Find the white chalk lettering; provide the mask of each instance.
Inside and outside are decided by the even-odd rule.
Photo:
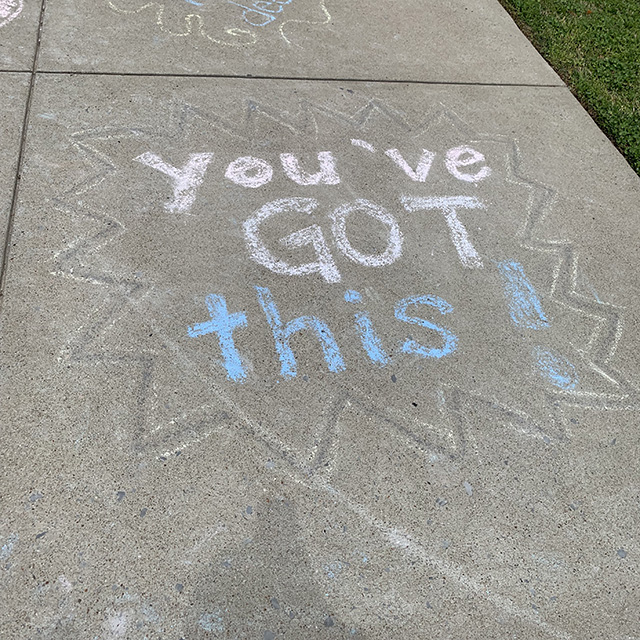
[[[474,209],[482,209],[486,206],[476,198],[463,196],[445,197],[414,197],[406,196],[401,199],[406,210],[412,212],[437,209],[442,212],[449,228],[452,241],[458,253],[461,263],[468,268],[483,268],[483,262],[469,239],[467,230],[457,216],[457,208]]]
[[[332,231],[337,245],[344,254],[353,261],[366,266],[377,267],[392,264],[401,256],[402,252],[403,237],[396,219],[383,208],[364,199],[359,199],[355,202],[342,205],[335,209],[331,215],[332,223]],[[353,247],[347,236],[346,223],[348,216],[358,210],[381,222],[389,228],[388,246],[382,254],[376,255],[367,255],[360,252]]]
[[[390,149],[384,152],[388,157],[392,159],[396,165],[404,171],[406,175],[410,177],[413,181],[420,182],[425,182],[428,176],[431,166],[436,154],[428,150],[424,149],[419,162],[415,170],[409,165],[398,149]]]
[[[183,167],[179,169],[164,162],[158,155],[151,152],[147,152],[135,158],[138,162],[162,172],[172,180],[173,186],[173,201],[164,204],[166,209],[172,212],[187,213],[195,202],[197,189],[202,183],[209,164],[213,159],[214,153],[200,153],[190,154],[188,161]]]
[[[264,160],[250,156],[245,156],[237,159],[229,164],[225,173],[225,177],[231,181],[239,185],[250,188],[258,188],[270,182],[273,176],[273,170],[270,164]]]
[[[446,154],[445,164],[447,169],[453,176],[462,181],[474,183],[486,179],[491,173],[491,168],[487,166],[482,167],[475,174],[463,173],[458,169],[461,167],[467,167],[485,161],[485,156],[481,153],[468,146],[460,146],[449,150]]]
[[[288,153],[284,153],[280,155],[281,163],[286,174],[291,180],[300,185],[305,186],[316,185],[320,184],[335,185],[340,184],[340,179],[337,173],[335,161],[332,152],[319,152],[318,157],[320,165],[320,169],[317,173],[311,174],[306,172],[301,169],[298,159],[292,154]]]
[[[282,212],[293,211],[310,215],[318,207],[318,203],[315,199],[294,197],[272,201],[264,205],[250,218],[243,225],[244,231],[251,259],[264,266],[275,273],[287,275],[303,275],[318,273],[328,282],[333,283],[340,282],[341,278],[321,229],[318,225],[313,225],[284,237],[279,241],[286,246],[299,248],[309,245],[313,247],[317,257],[317,261],[296,266],[290,265],[286,262],[279,260],[272,254],[259,236],[259,229],[261,224],[270,217]]]

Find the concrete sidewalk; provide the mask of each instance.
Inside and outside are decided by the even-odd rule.
[[[0,303],[0,638],[178,638],[549,639],[640,639],[640,479],[638,455],[640,180],[494,0],[399,2],[161,0],[0,0],[0,216],[7,231]]]

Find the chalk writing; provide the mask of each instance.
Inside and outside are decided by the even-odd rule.
[[[381,366],[385,366],[390,360],[383,348],[381,340],[375,330],[371,318],[367,312],[357,311],[355,314],[355,321],[357,330],[360,337],[363,348],[372,361]],[[344,296],[346,301],[354,304],[358,304],[362,302],[362,297],[359,292],[352,290],[348,290]]]
[[[277,32],[287,45],[292,45],[292,41],[285,33],[289,25],[298,23],[323,25],[328,23],[331,17],[325,6],[324,0],[319,0],[315,3],[302,3],[289,0],[168,0],[164,2],[157,0],[107,0],[111,9],[119,14],[126,16],[149,13],[155,16],[155,23],[163,33],[179,38],[196,36],[216,45],[227,47],[239,47],[256,44],[260,34],[269,30],[264,28],[279,23]],[[22,0],[0,0],[9,7],[18,2],[22,7]],[[319,11],[323,17],[320,21],[313,18]],[[305,15],[312,19],[304,19]]]
[[[245,314],[240,312],[229,315],[225,298],[219,295],[213,294],[207,296],[206,301],[211,320],[198,324],[188,329],[189,336],[194,338],[214,333],[217,334],[228,378],[236,382],[243,381],[246,377],[246,372],[239,353],[234,343],[233,334],[236,328],[247,327],[247,318]]]
[[[471,242],[465,227],[456,215],[459,208],[470,209],[484,209],[485,205],[475,197],[456,196],[454,197],[403,197],[402,201],[407,211],[414,212],[424,210],[440,210],[443,214],[451,235],[451,239],[458,253],[461,263],[468,268],[482,268],[483,264],[481,259]]]
[[[408,306],[424,305],[433,307],[443,314],[451,313],[454,309],[448,302],[436,296],[413,296],[404,299],[397,303],[395,309],[395,315],[397,319],[407,323],[416,324],[432,330],[440,334],[443,340],[443,344],[440,348],[426,347],[412,339],[407,339],[401,348],[404,353],[417,355],[424,358],[441,358],[455,351],[457,344],[457,337],[449,331],[423,318],[407,315]]]
[[[347,368],[336,339],[327,322],[310,315],[300,316],[284,323],[269,287],[256,286],[257,298],[273,334],[276,352],[281,362],[281,375],[286,378],[294,378],[297,374],[296,358],[289,342],[293,335],[308,330],[318,339],[329,371],[335,373],[343,372]],[[205,298],[211,319],[188,328],[188,335],[193,338],[216,334],[228,379],[237,382],[244,382],[248,374],[234,339],[234,330],[248,327],[247,315],[243,312],[228,313],[226,298],[218,294],[210,294]],[[458,339],[452,332],[424,318],[408,314],[408,308],[422,305],[434,308],[443,315],[451,313],[454,308],[446,301],[434,295],[418,295],[405,298],[397,302],[394,309],[395,318],[402,322],[417,325],[440,334],[442,345],[438,347],[426,346],[412,338],[407,339],[400,345],[403,354],[439,359],[451,354],[456,350]],[[386,366],[391,360],[383,348],[382,341],[375,329],[370,315],[365,311],[356,311],[355,316],[355,327],[364,350],[371,361],[380,366]],[[355,304],[362,304],[362,294],[353,290],[347,290],[344,295],[345,302]]]
[[[434,153],[428,150],[423,150],[421,157],[417,165],[415,170],[411,168],[398,149],[389,149],[384,153],[414,181],[419,182],[425,182],[428,176],[432,164],[435,157]]]
[[[317,200],[310,198],[285,198],[265,204],[251,217],[243,225],[245,235],[251,259],[276,273],[290,275],[303,275],[318,273],[328,282],[340,282],[341,278],[326,241],[322,229],[317,225],[312,225],[302,230],[293,233],[281,240],[284,245],[291,247],[301,247],[309,245],[313,247],[317,257],[317,261],[297,266],[292,266],[274,256],[261,239],[258,232],[261,224],[269,218],[277,214],[292,210],[310,215],[319,205]]]
[[[291,336],[306,329],[311,330],[319,339],[329,371],[336,372],[344,371],[346,367],[339,348],[333,335],[326,323],[313,316],[299,316],[283,325],[276,305],[269,289],[265,287],[256,287],[258,298],[273,333],[276,349],[281,362],[281,375],[285,377],[296,377],[297,367],[295,357],[289,343]]]
[[[197,189],[202,183],[209,164],[213,159],[213,153],[201,153],[191,154],[186,164],[180,169],[165,163],[157,154],[147,152],[134,159],[139,162],[155,169],[168,176],[171,180],[173,188],[173,200],[164,205],[167,210],[173,212],[187,213],[195,202]]]

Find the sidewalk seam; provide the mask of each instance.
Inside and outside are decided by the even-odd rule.
[[[14,220],[18,202],[25,151],[32,101],[36,80],[41,40],[46,4],[46,0],[42,0],[36,42],[31,70],[15,73],[30,73],[30,79],[22,125],[16,170],[8,219],[5,231],[5,237],[2,258],[2,263],[0,267],[0,311],[3,303],[9,259]]]
[[[112,77],[172,78],[211,79],[261,80],[297,81],[302,82],[332,82],[386,84],[403,84],[457,86],[517,87],[526,88],[567,88],[566,84],[505,83],[450,81],[436,81],[409,79],[384,79],[362,78],[325,77],[285,76],[255,75],[251,74],[243,75],[222,74],[154,73],[129,72],[48,70],[39,70],[35,72],[39,75],[99,76]]]

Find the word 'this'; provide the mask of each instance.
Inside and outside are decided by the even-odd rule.
[[[314,316],[300,316],[286,322],[282,318],[269,288],[256,286],[258,300],[273,334],[275,349],[281,363],[281,375],[287,379],[297,376],[297,365],[295,356],[290,344],[291,336],[306,330],[315,336],[319,341],[328,370],[337,373],[346,370],[345,362],[333,333],[326,322]],[[205,299],[211,319],[188,328],[188,336],[195,338],[212,334],[217,336],[227,378],[235,382],[243,382],[248,375],[234,337],[235,330],[248,327],[247,315],[243,312],[229,313],[226,300],[222,295],[212,294]],[[424,358],[441,358],[456,351],[458,339],[451,331],[413,313],[412,309],[421,306],[431,307],[443,315],[453,312],[453,308],[448,302],[434,295],[409,296],[397,302],[394,309],[395,318],[399,321],[420,326],[433,331],[439,335],[439,345],[427,346],[410,337],[403,341],[401,348],[403,353]],[[367,311],[357,310],[354,314],[354,324],[364,350],[369,359],[378,366],[384,366],[391,361]],[[362,304],[362,296],[358,291],[348,290],[344,296],[346,302],[357,305]]]

